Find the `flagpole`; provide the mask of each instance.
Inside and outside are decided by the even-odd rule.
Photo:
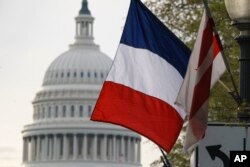
[[[230,90],[229,93],[229,94],[233,96],[234,99],[238,105],[238,107],[241,103],[241,98],[238,91],[237,87],[232,74],[231,69],[226,57],[225,56],[223,49],[223,47],[221,51],[221,52],[223,59],[225,63],[225,65],[230,77],[230,79],[232,83],[234,91],[232,92],[234,92],[233,94]],[[212,18],[210,10],[208,5],[208,1],[207,0],[203,0],[204,5],[205,9],[206,12],[209,17]],[[219,36],[216,28],[215,25],[213,30],[216,36],[219,38]],[[220,46],[222,47],[224,46]]]
[[[164,152],[160,146],[159,148],[162,154],[162,157],[161,158],[164,164],[164,167],[172,167],[172,166],[168,159],[167,158],[166,154]]]

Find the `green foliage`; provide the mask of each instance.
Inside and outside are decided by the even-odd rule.
[[[192,48],[196,38],[201,19],[202,14],[204,10],[203,0],[146,0],[145,4],[148,6],[151,11],[157,15],[166,26],[172,31],[188,46]],[[238,60],[239,52],[239,47],[234,38],[240,33],[236,28],[232,26],[224,5],[224,0],[208,0],[209,7],[211,11],[212,16],[215,22],[216,28],[218,32],[221,39],[224,50],[225,56],[228,61],[231,68],[232,73],[238,88],[239,78],[239,64]],[[217,83],[214,87],[211,93],[209,101],[209,121],[224,122],[236,122],[236,114],[238,106],[236,102],[222,84]],[[189,166],[189,161],[190,155],[183,154],[182,147],[182,139],[179,139],[171,152],[168,156],[170,160],[174,167],[184,167]],[[233,90],[233,86],[228,71],[222,76],[221,81],[231,90]],[[159,160],[152,163],[151,167],[158,167],[161,161]]]

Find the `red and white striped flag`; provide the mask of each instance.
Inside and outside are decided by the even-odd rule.
[[[222,49],[220,41],[218,36],[214,32],[214,23],[212,18],[208,16],[206,10],[203,15],[195,45],[190,58],[186,75],[176,100],[176,104],[182,106],[187,113],[189,123],[188,125],[184,146],[185,151],[191,151],[205,135],[205,131],[207,126],[208,108],[208,101],[210,90],[226,69],[222,54]]]

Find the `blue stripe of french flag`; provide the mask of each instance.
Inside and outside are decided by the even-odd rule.
[[[92,115],[91,120],[111,123],[123,126],[141,134],[154,142],[169,153],[176,140],[182,127],[185,116],[185,112],[174,103],[185,75],[190,54],[190,50],[147,9],[140,0],[131,0],[129,11],[120,43],[111,69],[104,84]]]

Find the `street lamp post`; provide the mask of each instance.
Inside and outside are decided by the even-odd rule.
[[[225,2],[226,8],[230,18],[232,19],[233,23],[233,25],[237,27],[240,31],[240,34],[236,39],[240,47],[240,53],[241,51],[239,62],[240,60],[240,96],[242,101],[242,105],[241,109],[238,113],[238,117],[240,121],[249,122],[250,120],[250,0],[225,0]]]

